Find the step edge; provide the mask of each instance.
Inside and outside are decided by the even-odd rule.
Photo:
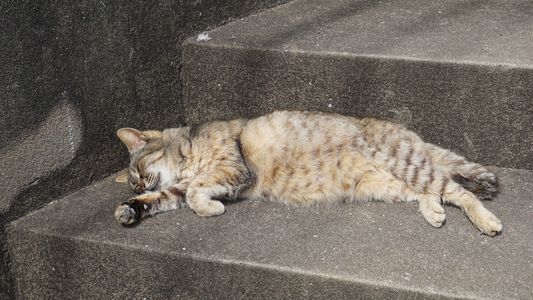
[[[314,56],[319,57],[338,57],[346,59],[354,59],[385,60],[410,63],[423,63],[439,65],[449,65],[461,67],[472,67],[491,70],[507,71],[508,70],[533,71],[533,64],[527,64],[523,65],[508,63],[498,63],[478,61],[419,58],[407,56],[401,56],[377,54],[359,53],[309,50],[300,50],[288,49],[286,50],[268,47],[248,46],[240,44],[218,43],[199,41],[195,41],[194,38],[189,38],[182,43],[183,51],[183,64],[189,63],[187,50],[191,47],[207,47],[226,50],[267,52],[284,55],[305,55],[310,57]]]
[[[325,272],[323,273],[306,270],[298,268],[292,268],[274,264],[256,263],[249,261],[225,258],[219,259],[206,255],[200,255],[192,253],[184,253],[177,251],[164,252],[154,248],[139,247],[126,244],[81,237],[77,237],[65,235],[55,234],[48,232],[45,233],[31,229],[23,228],[9,230],[8,235],[19,234],[14,232],[19,230],[37,236],[43,236],[49,238],[61,239],[70,241],[117,247],[124,249],[152,253],[158,255],[170,255],[177,259],[188,259],[200,263],[209,263],[221,266],[226,265],[230,265],[234,267],[263,270],[288,274],[292,276],[304,276],[310,278],[331,280],[342,284],[357,285],[373,288],[377,290],[400,291],[408,295],[417,295],[425,297],[452,299],[476,299],[476,295],[468,294],[462,295],[440,290],[429,291],[416,287],[409,287],[399,284],[388,284],[381,282],[355,277],[345,277]]]

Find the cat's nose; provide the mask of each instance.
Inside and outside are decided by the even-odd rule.
[[[139,193],[139,194],[144,192],[145,188],[145,186],[143,182],[140,183],[136,186],[134,191],[135,193]]]

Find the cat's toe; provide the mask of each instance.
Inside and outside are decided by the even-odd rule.
[[[127,203],[123,203],[116,208],[115,213],[115,217],[118,222],[123,225],[130,225],[138,221],[138,216],[134,208],[132,207],[128,204]]]
[[[439,228],[437,227],[441,227],[444,225],[446,217],[444,213],[435,212],[433,211],[434,212],[429,212],[425,214],[423,212],[423,215],[427,222],[431,224],[433,226]]]

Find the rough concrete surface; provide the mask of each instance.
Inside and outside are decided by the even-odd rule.
[[[287,0],[269,0],[173,1],[133,1],[111,0],[87,1],[60,1],[6,0],[0,2],[0,176],[2,183],[0,199],[0,298],[11,299],[11,283],[5,250],[4,228],[7,223],[48,202],[104,177],[126,166],[127,154],[115,136],[116,129],[124,126],[150,128],[174,127],[182,121],[180,108],[181,94],[181,42],[187,38],[230,19],[281,3]]]
[[[351,1],[297,0],[209,31],[210,41],[188,40],[184,48],[185,118],[190,122],[258,115],[277,109],[300,109],[338,112],[358,116],[374,116],[399,122],[418,132],[427,140],[460,153],[471,159],[485,164],[533,170],[533,88],[533,33],[533,1]]]
[[[391,298],[478,298],[495,299],[516,298],[527,299],[533,297],[533,223],[533,173],[529,171],[494,169],[501,179],[502,193],[496,200],[484,204],[503,220],[504,232],[495,238],[480,235],[458,208],[446,207],[447,223],[441,230],[430,227],[418,212],[416,204],[354,203],[335,206],[302,208],[267,202],[243,201],[229,205],[224,215],[212,218],[199,218],[190,210],[180,210],[159,215],[129,229],[117,224],[113,217],[114,205],[132,195],[127,187],[113,182],[111,177],[55,202],[12,223],[7,232],[16,276],[18,296],[25,299],[50,298],[133,298],[162,299],[175,298],[198,299],[221,298],[320,298],[324,299]]]
[[[39,178],[45,176],[52,170],[59,169],[67,166],[75,158],[76,152],[81,142],[81,122],[79,113],[74,106],[65,101],[58,104],[48,117],[34,133],[11,143],[12,147],[5,147],[0,153],[0,159],[2,166],[0,173],[0,180],[3,184],[0,188],[0,213],[6,213],[13,204],[11,203],[19,192],[30,185],[35,185],[39,183]],[[15,172],[22,164],[25,168],[20,172]],[[23,172],[29,170],[32,172]]]

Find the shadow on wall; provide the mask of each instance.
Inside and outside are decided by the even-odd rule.
[[[181,35],[173,34],[181,28],[192,29],[180,23],[187,21],[175,17],[181,14],[180,4],[174,1],[131,3],[116,1],[99,1],[73,4],[61,2],[28,1],[6,1],[0,4],[5,35],[0,36],[0,51],[8,55],[2,58],[1,70],[0,103],[3,108],[0,112],[0,139],[8,142],[0,143],[2,193],[0,200],[0,252],[0,295],[11,298],[13,285],[9,273],[9,260],[3,233],[5,226],[11,221],[51,201],[103,177],[126,166],[127,154],[114,136],[116,129],[123,126],[166,128],[179,121],[180,81],[180,50],[176,48]]]
[[[78,109],[67,101],[63,99],[53,110],[39,127],[32,133],[26,136],[22,136],[12,141],[9,146],[3,148],[0,154],[0,159],[3,163],[3,170],[0,174],[0,180],[3,184],[0,193],[0,211],[8,211],[18,193],[28,187],[38,185],[41,177],[48,175],[51,171],[64,168],[72,162],[80,145],[82,132],[80,115]]]
[[[5,0],[0,3],[0,20],[2,27],[0,35],[0,106],[0,152],[2,190],[0,205],[0,298],[13,298],[13,284],[9,274],[9,259],[3,234],[5,226],[11,221],[49,202],[127,166],[127,152],[114,135],[119,127],[160,128],[175,126],[181,122],[181,42],[190,36],[235,17],[288,1],[279,0],[259,1],[252,0],[198,1],[171,0],[153,1],[133,1],[111,0],[78,2],[62,1]]]

